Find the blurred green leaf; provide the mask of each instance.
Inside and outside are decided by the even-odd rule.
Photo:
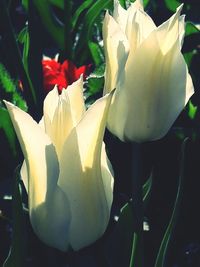
[[[65,59],[67,58],[71,60],[73,59],[73,55],[72,54],[73,50],[72,49],[74,45],[72,39],[72,26],[71,22],[72,18],[72,5],[73,1],[71,0],[66,0],[68,1],[64,1],[64,15],[65,13],[64,20],[64,52],[63,56]]]
[[[51,3],[48,1],[34,0],[33,2],[37,9],[41,19],[43,23],[47,30],[50,34],[59,47],[60,49],[64,50],[65,48],[65,34],[64,25],[61,25],[56,18],[54,13],[52,11],[51,7]]]
[[[7,50],[10,56],[11,61],[12,63],[15,67],[23,85],[23,94],[25,98],[29,108],[29,112],[33,115],[36,111],[36,103],[37,101],[34,89],[32,83],[24,66],[22,60],[20,51],[17,43],[16,40],[14,32],[9,15],[6,5],[4,0],[0,2],[0,23],[2,26],[2,30],[1,34],[4,41],[3,43],[6,47],[7,45]]]
[[[100,66],[96,67],[96,68],[91,75],[91,76],[100,78],[104,76],[105,70],[105,63],[102,63]]]
[[[28,4],[29,0],[22,0],[22,4],[25,10],[27,11],[28,9]]]
[[[143,0],[143,4],[145,8],[149,3],[151,1],[147,0]]]
[[[76,50],[77,48],[77,55],[80,56],[86,45],[87,48],[88,43],[91,39],[92,31],[95,21],[100,15],[100,14],[104,9],[108,7],[111,2],[112,4],[112,0],[97,0],[89,9],[86,14],[84,18],[84,23],[82,28],[81,31],[79,39],[77,43]]]
[[[167,7],[170,11],[175,12],[177,7],[181,4],[181,2],[176,0],[165,0],[165,3]]]
[[[189,118],[193,120],[195,117],[197,112],[197,108],[199,107],[193,105],[192,101],[190,100],[188,104],[188,116],[191,117]]]
[[[88,80],[89,91],[93,94],[99,92],[103,87],[104,82],[104,78],[102,77],[103,78],[90,77]]]
[[[65,0],[49,0],[50,3],[59,8],[64,10],[64,6]]]
[[[11,79],[10,75],[5,68],[3,64],[0,63],[0,84],[5,91],[5,92],[9,93],[13,93],[15,91],[16,87],[16,82],[14,82],[12,78]]]
[[[197,51],[195,50],[182,54],[184,55],[184,58],[187,64],[188,68],[189,68],[192,62],[193,56],[197,54]]]
[[[22,45],[23,43],[23,63],[26,70],[28,73],[28,57],[30,42],[29,34],[27,25],[26,27],[22,29],[18,36],[18,40]]]
[[[25,111],[29,110],[28,109],[26,102],[24,100],[19,93],[15,92],[14,92],[12,96],[12,103],[19,107],[21,109]]]
[[[190,68],[194,59],[198,53],[198,48],[200,37],[200,32],[198,28],[191,22],[186,22],[185,35],[185,40],[183,50],[184,53],[183,54],[188,67]]]
[[[22,109],[26,111],[27,111],[27,107],[26,103],[22,97],[20,92],[17,89],[17,82],[13,81],[13,80],[8,72],[3,65],[3,64],[0,63],[0,83],[1,87],[5,90],[4,98],[6,98],[8,97],[8,100]]]
[[[7,109],[4,108],[0,106],[0,129],[4,129],[3,130],[7,139],[12,152],[15,157],[16,153],[16,137],[14,129],[8,112]]]
[[[174,207],[171,218],[165,233],[158,252],[155,265],[154,267],[164,267],[165,262],[168,249],[170,240],[172,236],[177,219],[179,211],[180,204],[182,199],[183,189],[183,183],[185,172],[185,152],[188,139],[187,137],[183,142],[182,144],[181,151],[181,155],[180,166],[179,177],[177,194],[175,202]]]
[[[104,62],[104,55],[102,49],[98,43],[93,42],[89,41],[88,43],[92,57],[96,66],[98,66]]]
[[[93,2],[93,0],[85,0],[79,7],[75,12],[75,13],[72,18],[72,27],[74,28],[76,25],[79,18],[83,11],[90,7]]]
[[[126,9],[126,0],[119,0],[120,5],[125,9]]]
[[[104,83],[104,78],[105,64],[101,64],[100,66],[95,69],[93,73],[91,73],[87,80],[86,86],[87,88],[85,92],[86,101],[86,105],[88,106],[94,102],[99,96],[100,93],[102,95]]]
[[[12,201],[13,207],[13,232],[12,243],[10,251],[8,256],[3,265],[3,267],[23,267],[25,266],[24,261],[25,263],[25,243],[24,224],[25,226],[24,218],[22,200],[20,182],[20,167],[17,167],[15,174],[14,180],[15,184],[14,189]]]
[[[150,0],[143,0],[143,6],[145,7],[149,4]],[[135,0],[128,0],[131,2],[135,2]]]
[[[192,22],[186,22],[185,36],[190,36],[188,35],[199,33],[200,31]]]

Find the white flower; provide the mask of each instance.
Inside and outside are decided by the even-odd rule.
[[[44,101],[44,115],[39,124],[28,114],[11,104],[5,101],[23,152],[25,160],[21,171],[23,180],[28,192],[30,220],[35,232],[41,240],[50,246],[66,251],[70,245],[76,251],[96,241],[104,232],[108,224],[113,195],[113,178],[110,164],[105,152],[105,147],[103,143],[103,138],[107,116],[108,107],[111,99],[111,94],[96,101],[86,112],[83,97],[83,83],[81,78],[66,89],[65,88],[59,96],[57,88],[51,91],[46,97]]]
[[[108,93],[116,87],[112,100],[109,113],[107,126],[110,131],[124,141],[132,141],[141,142],[158,139],[164,136],[172,125],[194,92],[192,81],[182,54],[181,50],[184,34],[184,15],[180,16],[182,6],[180,6],[172,17],[158,27],[154,23],[150,16],[144,12],[142,1],[137,0],[125,11],[120,5],[118,1],[114,1],[114,8],[113,17],[106,13],[103,25],[103,33],[106,61],[105,84],[104,93]]]

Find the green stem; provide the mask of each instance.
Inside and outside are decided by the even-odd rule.
[[[143,237],[143,208],[142,187],[142,179],[141,181],[142,173],[142,145],[138,144],[132,144],[132,167],[131,165],[132,173],[132,204],[134,220],[135,221],[134,228],[134,232],[131,258],[129,267],[140,267],[144,266],[144,258]]]

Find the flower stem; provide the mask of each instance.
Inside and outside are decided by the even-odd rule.
[[[142,188],[142,145],[140,144],[133,143],[132,146],[132,161],[131,165],[132,185],[132,201],[133,215],[135,219],[134,222],[134,232],[132,248],[132,252],[129,267],[143,267],[144,265],[144,256],[143,235],[143,213],[144,213],[143,209]]]

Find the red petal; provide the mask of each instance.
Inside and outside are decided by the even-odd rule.
[[[76,81],[75,73],[77,68],[76,67],[71,61],[67,60],[65,60],[62,65],[62,67],[61,67],[64,74],[65,74],[66,80],[67,80],[69,84],[71,84],[75,81]]]
[[[80,78],[81,74],[83,74],[83,78],[85,79],[86,78],[89,71],[90,71],[91,65],[84,65],[80,67],[76,70],[75,77],[76,75],[76,80]]]

